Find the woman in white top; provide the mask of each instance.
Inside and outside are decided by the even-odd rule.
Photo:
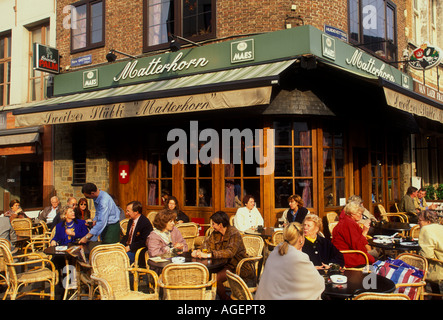
[[[284,242],[282,243],[271,252],[267,260],[255,297],[256,300],[320,300],[325,287],[324,279],[319,273],[310,260],[308,255],[301,251],[304,243],[303,227],[300,223],[297,222],[288,224],[283,230]]]
[[[264,222],[263,218],[258,210],[255,206],[255,198],[251,195],[246,195],[243,200],[244,207],[238,209],[235,215],[234,220],[234,225],[239,231],[243,232],[249,229],[255,230],[259,225],[263,226]]]

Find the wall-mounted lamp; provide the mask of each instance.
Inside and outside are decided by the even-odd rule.
[[[114,54],[116,53],[129,57],[133,59],[135,59],[137,58],[133,56],[116,50],[114,49],[112,49],[107,53],[106,58],[108,62],[114,62],[116,60],[117,56]]]
[[[201,45],[192,41],[187,39],[180,36],[175,35],[171,34],[172,41],[171,39],[170,44],[170,50],[173,52],[179,51],[181,47],[181,44],[176,40],[178,39],[189,43],[196,46],[201,46]]]

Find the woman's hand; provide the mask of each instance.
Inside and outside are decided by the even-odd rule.
[[[197,258],[201,252],[201,250],[197,249],[199,250],[196,250],[192,251],[191,255],[193,258]]]

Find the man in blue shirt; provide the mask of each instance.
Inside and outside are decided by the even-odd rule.
[[[79,243],[85,243],[89,240],[97,241],[98,236],[100,236],[102,243],[107,244],[112,243],[116,243],[120,241],[120,227],[119,223],[120,215],[120,211],[114,201],[108,193],[102,190],[99,190],[95,184],[91,183],[86,183],[82,188],[82,192],[87,199],[93,199],[94,204],[96,211],[94,221],[94,225],[86,236],[81,239]]]

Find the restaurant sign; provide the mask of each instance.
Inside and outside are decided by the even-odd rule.
[[[34,43],[33,48],[34,65],[33,66],[35,70],[37,70],[55,74],[59,74],[60,64],[60,58],[58,50],[54,48],[44,45],[38,43]]]
[[[75,123],[80,122],[139,117],[158,115],[217,110],[269,104],[271,95],[272,87],[261,87],[257,88],[245,89],[191,95],[125,102],[66,109],[19,115],[15,116],[16,126],[24,126],[45,125]]]
[[[443,124],[443,110],[417,100],[385,87],[384,90],[386,99],[388,105],[409,113],[427,118],[431,120],[437,121]]]

